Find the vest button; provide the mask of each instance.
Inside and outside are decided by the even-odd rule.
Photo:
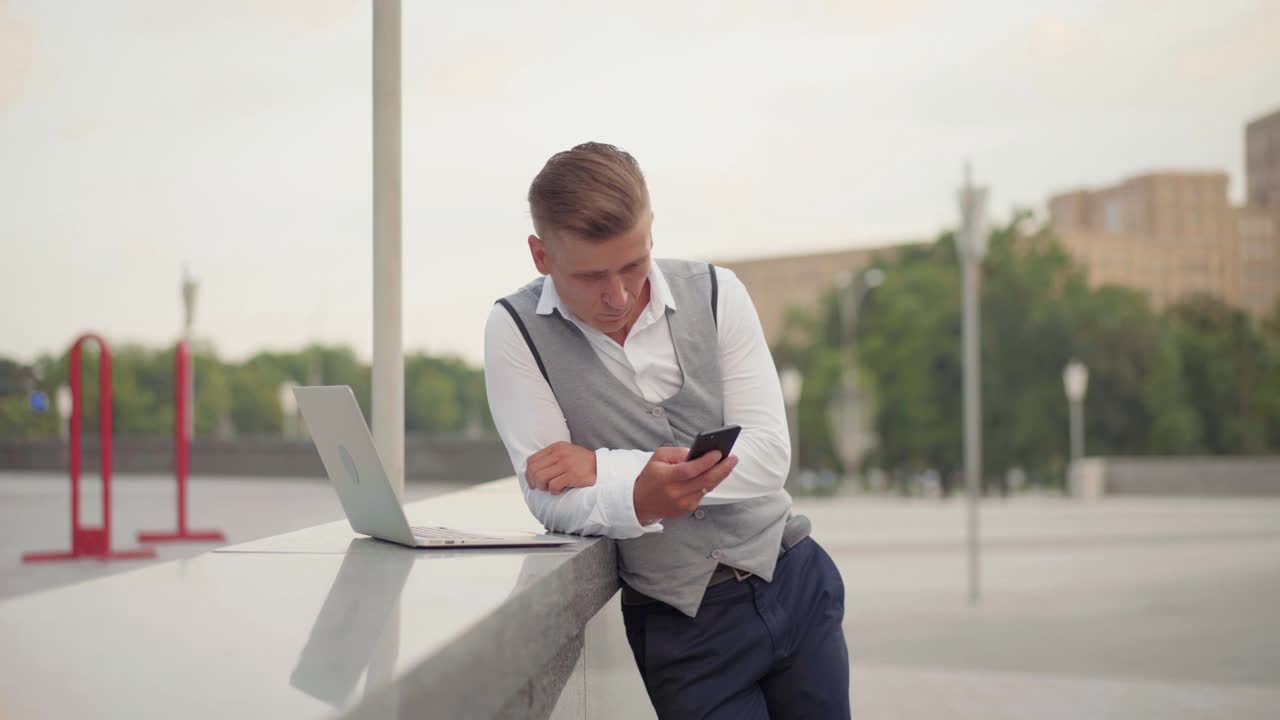
[[[659,407],[655,407],[651,410],[651,414],[655,417],[662,417],[664,414],[663,408]]]
[[[705,518],[705,511],[701,509],[695,510],[694,517],[697,519],[701,519]]]
[[[722,551],[719,549],[714,549],[711,553],[711,558],[718,560],[722,557]]]

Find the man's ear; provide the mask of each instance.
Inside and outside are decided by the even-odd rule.
[[[528,238],[528,244],[533,261],[539,273],[545,276],[550,274],[546,249],[544,241],[535,235],[531,234]]]

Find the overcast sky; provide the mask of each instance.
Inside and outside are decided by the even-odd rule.
[[[524,241],[530,229],[524,193],[546,156],[587,139],[612,142],[633,151],[646,170],[656,211],[655,240],[659,256],[716,259],[871,245],[928,237],[954,221],[954,193],[965,157],[991,191],[997,219],[1016,206],[1042,207],[1048,193],[1157,169],[1225,169],[1236,201],[1243,197],[1243,124],[1280,106],[1280,3],[1274,0],[929,2],[915,1],[483,2],[406,2],[403,21],[405,348],[481,357],[483,322],[493,301],[534,276]],[[184,262],[201,281],[196,330],[230,359],[316,340],[351,344],[367,360],[371,343],[371,15],[367,3],[343,0],[241,1],[0,0],[0,354],[28,360],[40,352],[62,352],[78,332],[93,328],[113,340],[167,345],[180,331],[179,279]]]

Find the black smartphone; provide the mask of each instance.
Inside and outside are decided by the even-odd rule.
[[[693,460],[713,450],[721,451],[722,459],[728,457],[733,446],[741,430],[740,425],[730,425],[722,428],[701,433],[695,438],[689,450],[687,461]]]

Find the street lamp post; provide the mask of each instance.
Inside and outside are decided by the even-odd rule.
[[[834,285],[839,331],[838,338],[844,359],[839,388],[833,412],[836,429],[835,438],[838,452],[846,470],[855,465],[866,445],[863,418],[863,412],[856,381],[856,346],[857,320],[861,306],[869,292],[882,285],[886,275],[880,268],[872,267],[857,275],[850,271],[841,272],[835,278]]]
[[[185,417],[174,420],[184,423],[183,429],[188,443],[192,442],[194,438],[195,394],[194,349],[192,345],[192,332],[196,299],[198,290],[198,284],[184,265],[181,289],[184,312],[183,341],[187,348],[186,365],[186,395],[187,399]]]
[[[1065,367],[1063,371],[1063,378],[1064,388],[1069,401],[1070,419],[1070,454],[1071,466],[1069,473],[1084,456],[1084,435],[1083,402],[1087,390],[1088,376],[1087,366],[1073,358]]]
[[[837,274],[834,284],[837,296],[837,307],[839,314],[841,343],[850,348],[855,340],[857,315],[862,303],[869,292],[883,284],[885,277],[884,271],[879,268],[871,267],[858,276],[848,270]]]
[[[963,298],[963,362],[964,458],[968,505],[969,602],[976,605],[980,598],[980,578],[978,532],[978,506],[982,473],[981,436],[979,324],[980,310],[978,289],[980,265],[987,251],[986,208],[987,189],[973,186],[970,167],[966,163],[964,185],[958,194],[962,223],[956,238],[962,270]]]
[[[796,368],[792,366],[787,366],[781,370],[779,374],[787,418],[791,448],[788,481],[795,477],[798,469],[799,443],[799,414],[798,409],[803,383],[802,373]]]

